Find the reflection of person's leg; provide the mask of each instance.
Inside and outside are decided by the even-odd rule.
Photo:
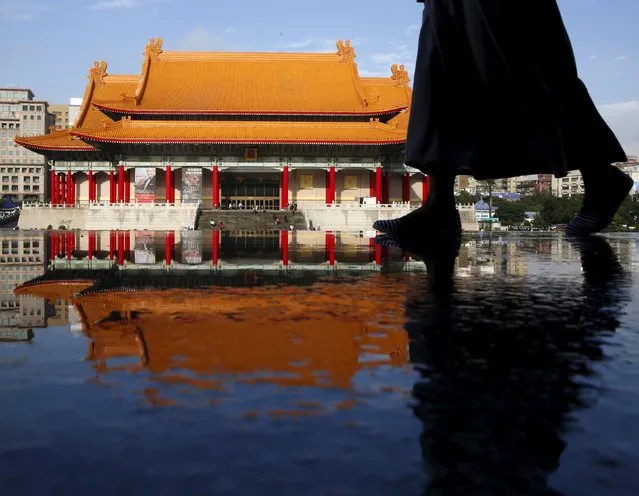
[[[456,235],[461,232],[461,226],[459,214],[456,208],[454,193],[455,175],[451,174],[429,174],[430,187],[428,198],[424,205],[400,218],[388,220],[380,220],[373,223],[373,228],[381,232],[411,236],[426,234],[446,235],[450,233]]]
[[[604,230],[612,221],[614,216],[634,185],[632,178],[617,168],[611,165],[580,169],[584,182],[585,194],[583,203],[580,213],[566,226],[566,231],[571,234],[582,235],[592,234]]]

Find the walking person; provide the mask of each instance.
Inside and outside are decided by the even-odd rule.
[[[627,161],[626,154],[615,136],[598,112],[585,86],[579,77],[573,52],[556,0],[425,0],[405,153],[405,163],[430,176],[430,193],[424,205],[401,218],[374,222],[373,228],[380,232],[407,237],[425,235],[432,237],[461,235],[461,225],[453,191],[456,176],[462,174],[485,180],[533,174],[550,174],[563,178],[569,171],[580,170],[584,180],[585,194],[581,210],[567,227],[566,232],[581,235],[593,234],[606,228],[633,185],[632,179],[612,164]]]

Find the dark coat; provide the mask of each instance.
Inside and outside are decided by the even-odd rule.
[[[406,164],[428,173],[444,172],[473,175],[481,180],[537,173],[552,173],[561,178],[570,170],[589,168],[627,160],[624,150],[597,110],[578,74],[571,44],[555,0],[428,0],[425,5],[419,42],[405,160]]]

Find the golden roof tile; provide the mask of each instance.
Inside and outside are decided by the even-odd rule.
[[[102,129],[88,130],[72,130],[71,134],[89,142],[120,143],[168,143],[273,144],[277,143],[355,145],[379,145],[402,144],[406,138],[406,130],[394,125],[385,124],[373,118],[370,122],[306,122],[286,121],[282,122],[210,121],[204,122],[182,121],[134,121],[127,117],[116,123],[105,125]]]
[[[408,107],[407,99],[393,96],[390,102],[383,98],[369,98],[364,88],[355,63],[355,53],[349,42],[338,42],[337,53],[232,53],[210,52],[162,52],[162,40],[152,40],[147,46],[141,75],[134,99],[110,103],[95,103],[99,109],[125,115],[145,114],[220,115],[388,115]]]

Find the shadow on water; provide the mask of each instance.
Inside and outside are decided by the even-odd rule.
[[[566,447],[565,437],[575,412],[588,406],[597,395],[592,386],[593,366],[604,359],[602,345],[618,327],[623,303],[628,299],[628,279],[607,242],[602,237],[575,241],[581,253],[583,280],[581,285],[572,278],[543,277],[524,280],[517,278],[489,278],[453,279],[452,257],[434,257],[427,263],[428,278],[410,290],[406,305],[410,358],[421,378],[413,387],[413,412],[423,425],[420,443],[425,469],[430,479],[425,495],[560,495],[549,487],[548,476],[559,468],[560,459]]]

